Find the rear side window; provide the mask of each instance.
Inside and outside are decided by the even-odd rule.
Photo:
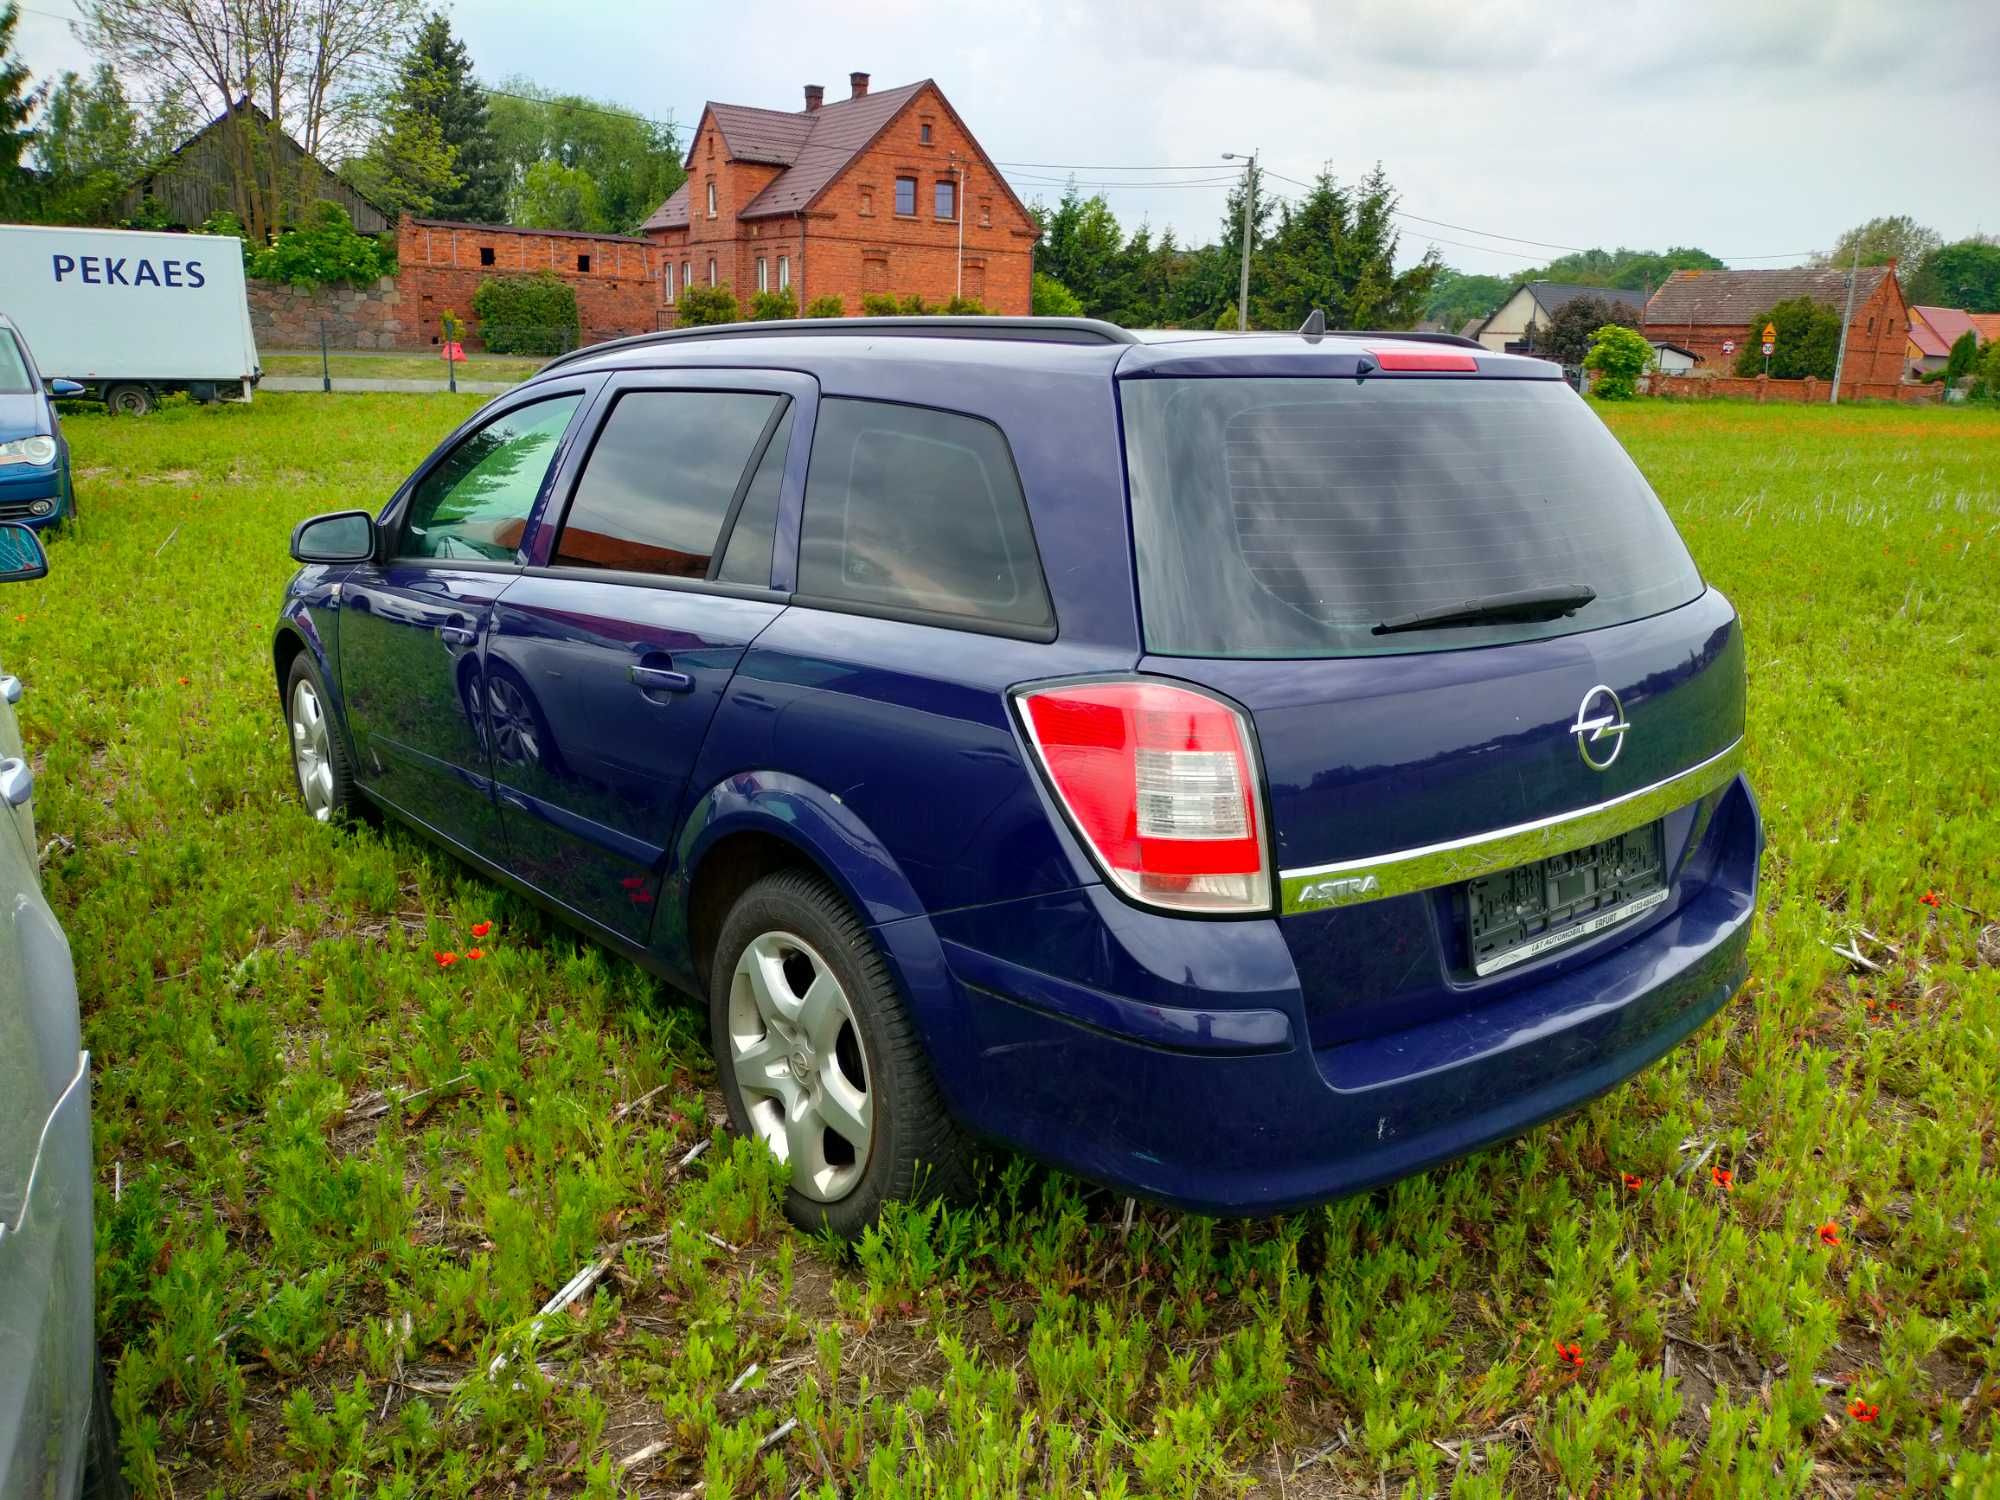
[[[518,407],[466,437],[431,468],[414,492],[399,547],[399,556],[457,560],[512,561],[558,445],[581,397],[571,394]]]
[[[577,484],[551,560],[555,565],[616,570],[695,579],[706,577],[720,532],[751,460],[756,456],[787,398],[772,394],[736,392],[636,391],[621,396],[606,419]]]
[[[1648,484],[1599,419],[1560,382],[1445,379],[1294,379],[1128,380],[1121,389],[1146,648],[1155,653],[1207,657],[1312,657],[1449,649],[1539,638],[1613,625],[1686,604],[1704,587],[1689,554]],[[1376,633],[1382,621],[1492,596],[1577,584],[1595,590],[1595,599],[1569,617]]]
[[[800,538],[797,591],[804,596],[1039,631],[1054,623],[1024,499],[1008,446],[998,428],[983,420],[928,408],[863,400],[833,399],[822,402],[815,429]]]

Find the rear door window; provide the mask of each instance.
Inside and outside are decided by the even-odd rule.
[[[770,587],[777,514],[795,408],[788,407],[766,446],[729,532],[721,562],[714,574],[718,581]]]
[[[1646,481],[1596,415],[1558,381],[1261,378],[1127,381],[1121,387],[1142,613],[1147,648],[1154,653],[1206,657],[1311,657],[1448,649],[1538,638],[1612,625],[1677,607],[1699,596],[1703,586],[1688,552]],[[1579,584],[1597,596],[1571,616],[1376,634],[1380,623],[1491,596]]]
[[[707,578],[721,531],[741,488],[749,482],[748,468],[772,436],[789,398],[768,392],[632,391],[621,396],[605,421],[579,479],[550,562],[559,566],[606,569],[694,579]]]
[[[801,526],[797,588],[803,602],[843,603],[954,622],[977,622],[1003,630],[1047,631],[1054,623],[1023,494],[1008,445],[997,427],[981,419],[929,408],[856,399],[830,399],[821,403],[816,423]]]
[[[582,396],[573,393],[515,408],[462,440],[427,472],[412,497],[397,552],[404,557],[476,561],[513,561],[555,452]]]

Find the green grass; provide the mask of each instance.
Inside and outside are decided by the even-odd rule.
[[[1682,1494],[1995,1493],[2000,1422],[2000,932],[1978,949],[2000,899],[2000,418],[1994,412],[1651,404],[1605,411],[1747,623],[1751,764],[1771,836],[1749,987],[1722,1017],[1633,1083],[1517,1142],[1328,1209],[1246,1226],[1139,1209],[1064,1177],[1002,1163],[976,1209],[900,1214],[849,1255],[787,1228],[768,1161],[724,1136],[697,1023],[645,980],[401,832],[328,831],[303,820],[287,763],[266,644],[292,522],[317,510],[378,503],[473,398],[276,396],[138,421],[71,417],[85,530],[52,546],[52,577],[7,596],[0,659],[23,678],[49,889],[71,936],[95,1066],[99,1317],[131,1474],[144,1494],[460,1495],[528,1491],[734,1495]],[[589,1295],[543,1320],[537,1308],[601,1255],[610,1265]],[[487,920],[486,958],[439,968]],[[1874,973],[1835,955],[1861,928]]]
[[[337,387],[342,379],[446,379],[445,361],[435,352],[386,352],[332,351],[326,363]],[[487,381],[523,381],[547,361],[538,358],[472,353],[459,366],[459,379]],[[315,351],[262,352],[261,361],[265,375],[319,377],[322,373],[321,355]]]

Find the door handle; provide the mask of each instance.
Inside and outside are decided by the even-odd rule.
[[[19,807],[29,802],[33,794],[34,774],[26,761],[17,757],[0,758],[0,799],[10,806]]]
[[[24,691],[20,678],[12,674],[0,675],[0,697],[10,704],[18,704]]]
[[[438,637],[447,644],[470,646],[476,644],[478,638],[477,631],[473,628],[447,624],[438,627]]]
[[[694,686],[694,679],[688,674],[668,668],[635,664],[628,666],[629,679],[646,694],[663,691],[681,693],[691,691]]]

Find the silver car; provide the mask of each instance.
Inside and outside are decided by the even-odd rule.
[[[24,757],[14,707],[23,692],[18,677],[0,674],[0,820],[12,826],[0,829],[0,1498],[108,1494],[119,1487],[116,1452],[96,1361],[93,1318],[92,1165],[89,1126],[89,1055],[83,1050],[70,945],[42,893],[32,804],[33,774]],[[35,533],[19,523],[0,524],[0,583],[44,577],[48,562]]]

